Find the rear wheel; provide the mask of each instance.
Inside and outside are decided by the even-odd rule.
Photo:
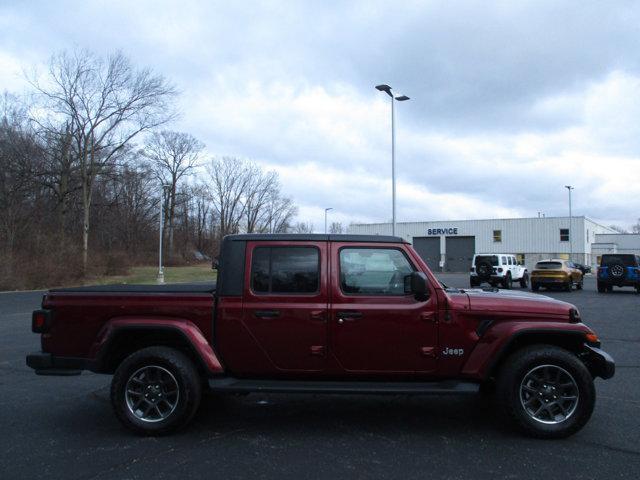
[[[529,278],[528,273],[524,273],[521,279],[520,280],[520,287],[523,288],[527,288],[528,286]]]
[[[579,283],[576,284],[576,289],[578,290],[582,290],[583,288],[583,279],[581,279]]]
[[[559,347],[548,345],[532,345],[516,352],[507,359],[498,376],[497,385],[498,398],[506,414],[519,430],[528,435],[541,438],[561,438],[569,436],[581,429],[590,418],[594,408],[596,395],[592,376],[582,362],[572,353]]]
[[[511,289],[512,287],[513,282],[512,279],[511,274],[508,272],[503,279],[502,284],[503,288],[506,289]]]
[[[199,406],[202,390],[200,377],[192,361],[180,351],[168,347],[156,346],[142,349],[127,357],[120,365],[116,371],[111,384],[111,402],[116,415],[125,427],[139,434],[152,435],[160,435],[172,432],[186,425],[191,419]]]
[[[573,283],[571,279],[569,279],[567,283],[565,285],[564,289],[569,292],[573,291],[572,290],[572,287]]]

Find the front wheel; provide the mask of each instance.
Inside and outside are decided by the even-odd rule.
[[[529,277],[527,273],[526,274],[525,272],[520,280],[520,287],[526,289],[528,286]]]
[[[147,435],[160,435],[172,432],[186,425],[197,411],[201,397],[201,379],[192,361],[180,351],[162,346],[155,346],[142,349],[132,354],[123,361],[116,371],[111,384],[111,401],[115,414],[124,426],[137,433]]]
[[[502,282],[502,285],[504,289],[511,289],[512,287],[512,282],[513,284],[512,278],[510,273],[507,273],[504,278]]]
[[[499,400],[508,418],[524,433],[530,436],[541,438],[563,438],[571,435],[583,428],[591,416],[594,408],[596,395],[592,376],[582,362],[572,353],[564,349],[550,345],[532,345],[516,352],[507,359],[498,377],[497,391]]]

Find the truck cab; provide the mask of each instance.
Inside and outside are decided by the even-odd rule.
[[[573,305],[534,294],[448,288],[437,279],[410,244],[398,237],[347,235],[242,234],[226,236],[222,244],[217,285],[83,287],[51,290],[45,295],[41,309],[34,312],[32,329],[42,337],[42,351],[27,356],[27,364],[43,375],[69,375],[86,370],[113,375],[110,398],[117,417],[126,427],[141,434],[164,434],[185,426],[197,411],[203,388],[218,393],[280,392],[315,393],[475,394],[493,390],[516,427],[538,438],[568,436],[583,427],[592,412],[595,399],[593,377],[611,378],[615,369],[613,360],[601,348],[596,334],[581,322],[580,314]]]

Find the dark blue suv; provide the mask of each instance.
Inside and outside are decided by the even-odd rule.
[[[614,286],[622,287],[627,286],[635,287],[637,293],[640,293],[640,256],[632,254],[603,254],[597,274],[597,288],[599,293],[607,292],[611,292]]]

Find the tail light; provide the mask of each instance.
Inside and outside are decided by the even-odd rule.
[[[50,310],[43,309],[39,310],[35,310],[32,314],[32,332],[37,333],[46,333],[50,330],[52,321],[52,313]]]

